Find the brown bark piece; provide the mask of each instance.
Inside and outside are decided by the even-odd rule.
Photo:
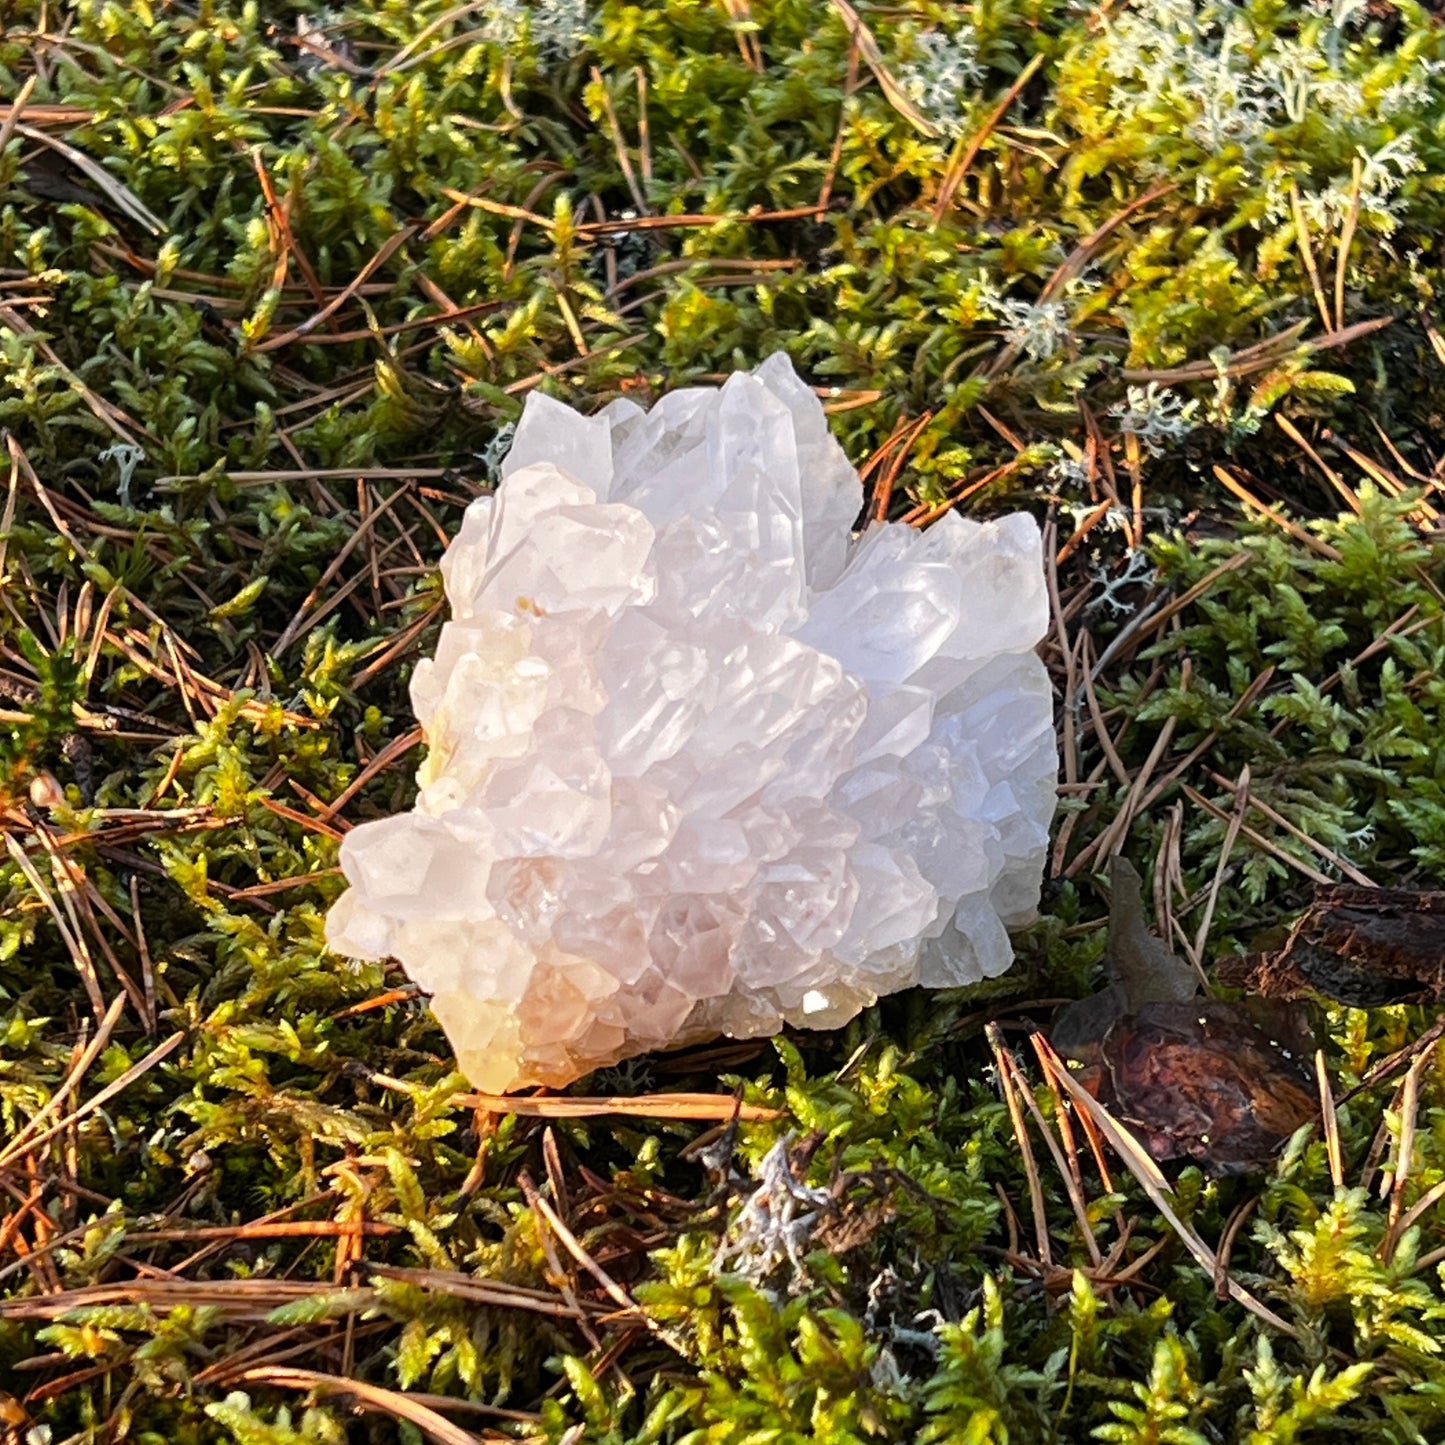
[[[1295,1129],[1318,1117],[1318,1102],[1308,1070],[1313,1048],[1297,1010],[1256,1000],[1237,1003],[1198,999],[1147,1004],[1116,1022],[1103,1040],[1099,1099],[1132,1128],[1156,1161],[1193,1157],[1214,1175],[1233,1175],[1266,1166]]]
[[[1354,1008],[1445,999],[1445,893],[1339,884],[1317,887],[1314,903],[1297,921],[1283,950],[1229,961],[1218,970],[1221,981],[1272,998],[1297,998],[1312,990]]]

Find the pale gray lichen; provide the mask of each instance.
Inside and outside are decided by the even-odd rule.
[[[898,69],[898,78],[904,93],[946,136],[955,137],[967,130],[968,116],[965,93],[984,79],[984,70],[979,61],[976,38],[970,30],[963,29],[953,33],[937,31],[912,36],[912,58]]]
[[[1434,75],[1443,62],[1422,54],[1411,71],[1380,92],[1352,29],[1364,11],[1364,0],[1317,0],[1296,34],[1275,35],[1247,10],[1206,0],[1139,0],[1106,22],[1107,50],[1100,63],[1118,82],[1112,103],[1123,119],[1147,119],[1153,127],[1179,132],[1210,155],[1228,154],[1246,174],[1270,183],[1265,215],[1270,221],[1288,223],[1293,216],[1288,179],[1296,180],[1304,215],[1313,227],[1335,230],[1356,203],[1362,216],[1387,235],[1399,224],[1403,179],[1421,166],[1408,126],[1435,91]],[[1358,163],[1346,159],[1341,171],[1282,176],[1277,133],[1317,117],[1337,127],[1357,127],[1372,117],[1398,117],[1401,133],[1357,147]],[[1196,178],[1196,190],[1202,198],[1212,181],[1203,171]],[[1358,190],[1350,172],[1362,162]]]
[[[1152,585],[1157,579],[1158,573],[1148,553],[1142,550],[1134,550],[1128,554],[1123,571],[1116,577],[1111,577],[1107,565],[1094,568],[1093,579],[1104,590],[1089,602],[1085,610],[1090,612],[1106,606],[1115,617],[1136,611],[1136,604],[1123,599],[1120,594],[1132,587]]]
[[[759,1287],[784,1263],[789,1265],[794,1286],[805,1276],[804,1254],[833,1196],[828,1189],[809,1185],[795,1177],[790,1148],[796,1137],[790,1133],[778,1141],[764,1156],[754,1177],[754,1187],[747,1193],[730,1222],[713,1262],[714,1273],[738,1275]]]
[[[130,488],[136,468],[145,458],[145,451],[137,445],[127,442],[118,442],[98,454],[97,461],[114,461],[118,472],[118,495],[121,505],[127,507],[132,505]]]
[[[1051,358],[1070,337],[1068,308],[1064,303],[1055,301],[1030,302],[1014,298],[1004,298],[995,303],[994,308],[1003,324],[1005,340],[1022,350],[1030,359],[1039,361]]]
[[[1060,488],[1082,488],[1088,485],[1090,477],[1090,466],[1086,459],[1062,456],[1051,463],[1046,474],[1051,482]],[[1092,508],[1092,504],[1070,505],[1065,508],[1073,516],[1077,525]]]
[[[584,47],[591,35],[587,0],[491,0],[485,10],[480,30],[483,37],[506,50],[516,49],[526,41],[537,55],[567,60]]]
[[[1408,175],[1423,169],[1423,164],[1416,153],[1412,137],[1400,134],[1372,153],[1358,148],[1358,179],[1339,180],[1317,191],[1304,194],[1301,199],[1302,209],[1309,223],[1325,231],[1337,230],[1351,210],[1358,206],[1359,214],[1372,216],[1380,229],[1388,234],[1397,228],[1398,216],[1394,200]]]
[[[1137,436],[1151,454],[1161,454],[1165,449],[1165,444],[1181,440],[1195,429],[1198,404],[1196,400],[1183,401],[1171,392],[1161,389],[1157,383],[1151,382],[1144,386],[1129,385],[1126,400],[1110,407],[1109,415],[1117,420],[1120,432]]]
[[[501,479],[501,466],[511,448],[516,429],[515,422],[508,421],[501,425],[491,440],[480,452],[475,454],[482,465],[489,481],[496,485]]]

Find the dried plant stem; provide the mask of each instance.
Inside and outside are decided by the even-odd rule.
[[[1053,1264],[1041,1181],[1027,1131],[1010,1062],[1005,1056],[1001,1033],[996,1023],[989,1023],[985,1031],[995,1062],[1000,1086],[1021,1154],[1028,1183],[1039,1261],[1046,1267]]]

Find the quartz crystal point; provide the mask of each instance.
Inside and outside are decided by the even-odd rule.
[[[363,824],[346,834],[340,861],[351,886],[327,919],[329,946],[350,957],[395,957],[426,991],[468,1077],[484,1091],[559,1084],[632,1055],[719,1035],[768,1035],[784,1024],[837,1027],[882,995],[912,985],[957,986],[1005,971],[1012,958],[1006,927],[1028,920],[1038,899],[1057,765],[1049,680],[1034,651],[1048,621],[1039,529],[1026,514],[980,523],[949,513],[925,532],[889,523],[852,536],[863,493],[814,396],[781,355],[715,389],[679,389],[646,412],[624,399],[589,419],[539,394],[529,399],[495,495],[473,502],[441,565],[452,617],[412,680],[412,700],[429,745],[413,813]]]

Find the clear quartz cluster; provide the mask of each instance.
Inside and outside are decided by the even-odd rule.
[[[760,1036],[783,1025],[837,1027],[881,995],[912,985],[954,986],[1003,972],[1012,958],[1006,927],[1027,920],[1036,904],[1055,793],[1056,752],[1049,681],[1034,650],[1048,619],[1039,529],[1026,514],[980,524],[949,513],[925,532],[891,523],[851,536],[863,493],[814,396],[781,355],[715,389],[677,390],[648,411],[619,400],[591,419],[539,394],[530,397],[495,495],[473,502],[441,566],[453,617],[412,681],[412,699],[429,744],[414,812],[357,826],[340,849],[349,887],[327,919],[330,947],[351,957],[396,957],[426,991],[468,1077],[484,1091],[562,1084],[631,1055],[718,1035]]]

